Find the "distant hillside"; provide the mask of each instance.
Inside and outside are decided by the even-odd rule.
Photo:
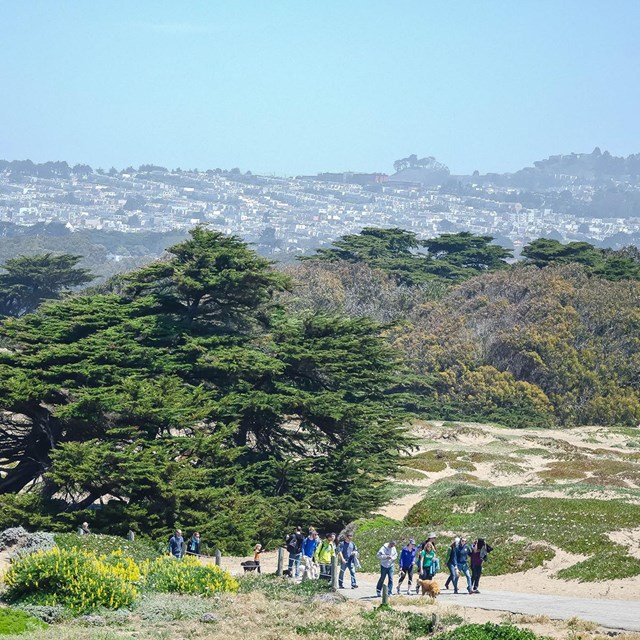
[[[431,156],[419,159],[415,153],[405,158],[401,159],[394,162],[395,173],[389,177],[389,182],[405,182],[418,183],[423,187],[441,184],[450,177],[450,173],[449,168]]]

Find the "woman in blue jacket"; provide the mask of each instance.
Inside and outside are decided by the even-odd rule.
[[[400,556],[400,574],[397,589],[397,594],[400,594],[401,586],[406,576],[408,576],[408,585],[407,594],[410,594],[412,584],[413,572],[417,551],[415,541],[414,539],[410,539],[407,544],[402,550]]]

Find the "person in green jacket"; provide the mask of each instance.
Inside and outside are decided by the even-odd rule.
[[[320,544],[315,552],[314,559],[320,566],[320,578],[328,580],[331,580],[332,559],[336,554],[335,537],[335,533],[327,533],[324,540]]]

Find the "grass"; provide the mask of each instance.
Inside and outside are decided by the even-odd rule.
[[[46,628],[46,624],[37,618],[23,611],[12,608],[0,608],[0,636],[17,635]]]
[[[81,536],[74,533],[57,533],[55,536],[55,542],[61,548],[65,550],[70,550],[76,548],[95,552],[100,555],[105,554],[107,555],[115,551],[119,550],[136,561],[140,562],[157,558],[159,554],[152,544],[144,540],[137,539],[131,542],[124,538],[115,536],[96,534]]]
[[[358,625],[346,626],[339,621],[329,620],[318,621],[296,626],[295,631],[300,636],[307,636],[320,634],[324,637],[341,638],[352,640],[385,640],[390,637],[399,640],[415,640],[428,634],[432,631],[432,622],[423,615],[405,611],[401,612],[386,606],[381,606],[371,611],[360,613],[361,621]]]
[[[630,556],[625,548],[620,545],[614,544],[609,541],[608,545],[604,545],[598,553],[586,559],[558,572],[558,577],[564,579],[573,579],[583,582],[593,582],[627,578],[640,574],[640,559]]]
[[[403,523],[377,521],[373,524],[362,522],[355,532],[366,570],[376,571],[375,554],[384,541],[393,538],[404,545],[410,536],[421,542],[430,530],[452,533],[465,533],[467,538],[484,537],[495,547],[484,570],[487,575],[501,575],[538,566],[553,557],[553,546],[572,553],[595,556],[558,573],[560,578],[593,581],[640,575],[640,561],[630,556],[623,547],[612,544],[606,535],[610,531],[636,527],[640,519],[640,505],[624,503],[618,500],[600,500],[588,498],[567,499],[545,497],[527,498],[528,487],[480,487],[446,479],[432,485],[427,496],[412,508]],[[441,541],[440,556],[449,542],[448,535]]]
[[[589,484],[600,486],[627,487],[629,481],[635,484],[640,484],[640,465],[633,461],[623,460],[603,456],[611,452],[603,451],[600,457],[575,456],[568,460],[551,463],[546,470],[539,472],[538,476],[545,480],[555,481],[582,480]]]
[[[418,493],[424,490],[424,488],[416,485],[393,482],[389,482],[385,488],[388,502],[393,502],[398,500],[407,495]]]
[[[411,481],[421,481],[425,479],[425,474],[413,468],[404,466],[400,466],[396,475],[395,478],[398,481],[410,482]]]

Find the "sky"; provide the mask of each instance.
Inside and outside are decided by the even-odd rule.
[[[514,171],[555,153],[590,152],[595,146],[619,156],[640,152],[640,8],[638,0],[229,0],[57,0],[0,0],[0,158],[82,162],[107,169],[150,163],[185,169],[238,168],[264,174],[293,175],[340,170],[393,172],[393,161],[408,155],[434,156],[456,173]]]

